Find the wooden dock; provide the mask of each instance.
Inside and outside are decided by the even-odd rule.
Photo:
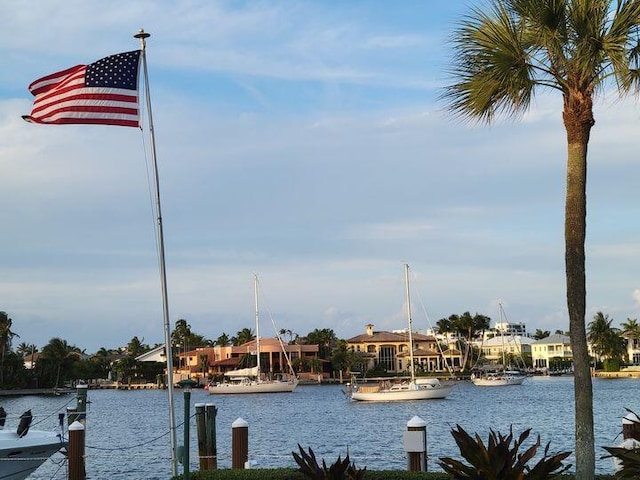
[[[596,371],[593,373],[593,377],[598,378],[606,378],[610,379],[619,378],[633,378],[640,379],[640,371],[632,370],[626,370],[628,371],[608,372],[600,371]]]
[[[57,388],[44,388],[22,389],[0,390],[0,396],[19,396],[42,395],[48,395],[52,396],[59,395],[64,395],[76,392],[75,388],[59,387]]]

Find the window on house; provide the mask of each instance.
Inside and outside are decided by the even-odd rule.
[[[379,355],[378,360],[381,365],[386,369],[390,371],[394,371],[394,363],[396,355],[396,350],[394,346],[382,346],[379,350]]]

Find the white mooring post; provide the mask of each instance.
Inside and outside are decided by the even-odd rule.
[[[426,427],[426,422],[418,416],[414,416],[407,424],[407,430],[403,436],[403,444],[408,460],[408,470],[426,472],[427,470],[427,450]]]
[[[630,450],[640,448],[640,418],[634,413],[629,412],[623,419],[622,426],[623,442],[616,447],[628,449]],[[622,468],[622,462],[617,457],[613,457],[614,471],[619,472]]]

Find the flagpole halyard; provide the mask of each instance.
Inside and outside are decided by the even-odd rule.
[[[162,294],[164,329],[165,350],[167,371],[168,400],[171,452],[172,475],[177,477],[177,447],[173,392],[174,388],[173,381],[173,368],[169,313],[165,259],[163,228],[160,198],[159,178],[156,154],[155,137],[154,132],[146,56],[146,40],[150,34],[141,29],[133,37],[140,40],[145,87],[145,96],[149,121],[150,144],[153,168],[157,221],[158,251]]]

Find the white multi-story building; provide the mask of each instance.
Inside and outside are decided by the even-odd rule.
[[[526,330],[526,323],[496,322],[494,329],[498,332],[501,332],[505,335],[509,335],[525,337],[529,337]]]
[[[624,334],[624,336],[627,341],[627,350],[628,362],[632,365],[640,365],[640,338],[634,337],[628,334]]]
[[[571,345],[569,336],[560,334],[554,334],[540,340],[534,342],[532,346],[532,357],[534,369],[548,370],[553,367],[553,363],[566,364],[573,361]]]
[[[481,351],[482,355],[490,364],[497,365],[503,365],[503,354],[504,352],[505,361],[516,363],[512,367],[518,366],[522,368],[526,358],[531,358],[533,339],[517,335],[499,335],[489,339],[473,342]],[[504,365],[506,368],[510,365]]]

